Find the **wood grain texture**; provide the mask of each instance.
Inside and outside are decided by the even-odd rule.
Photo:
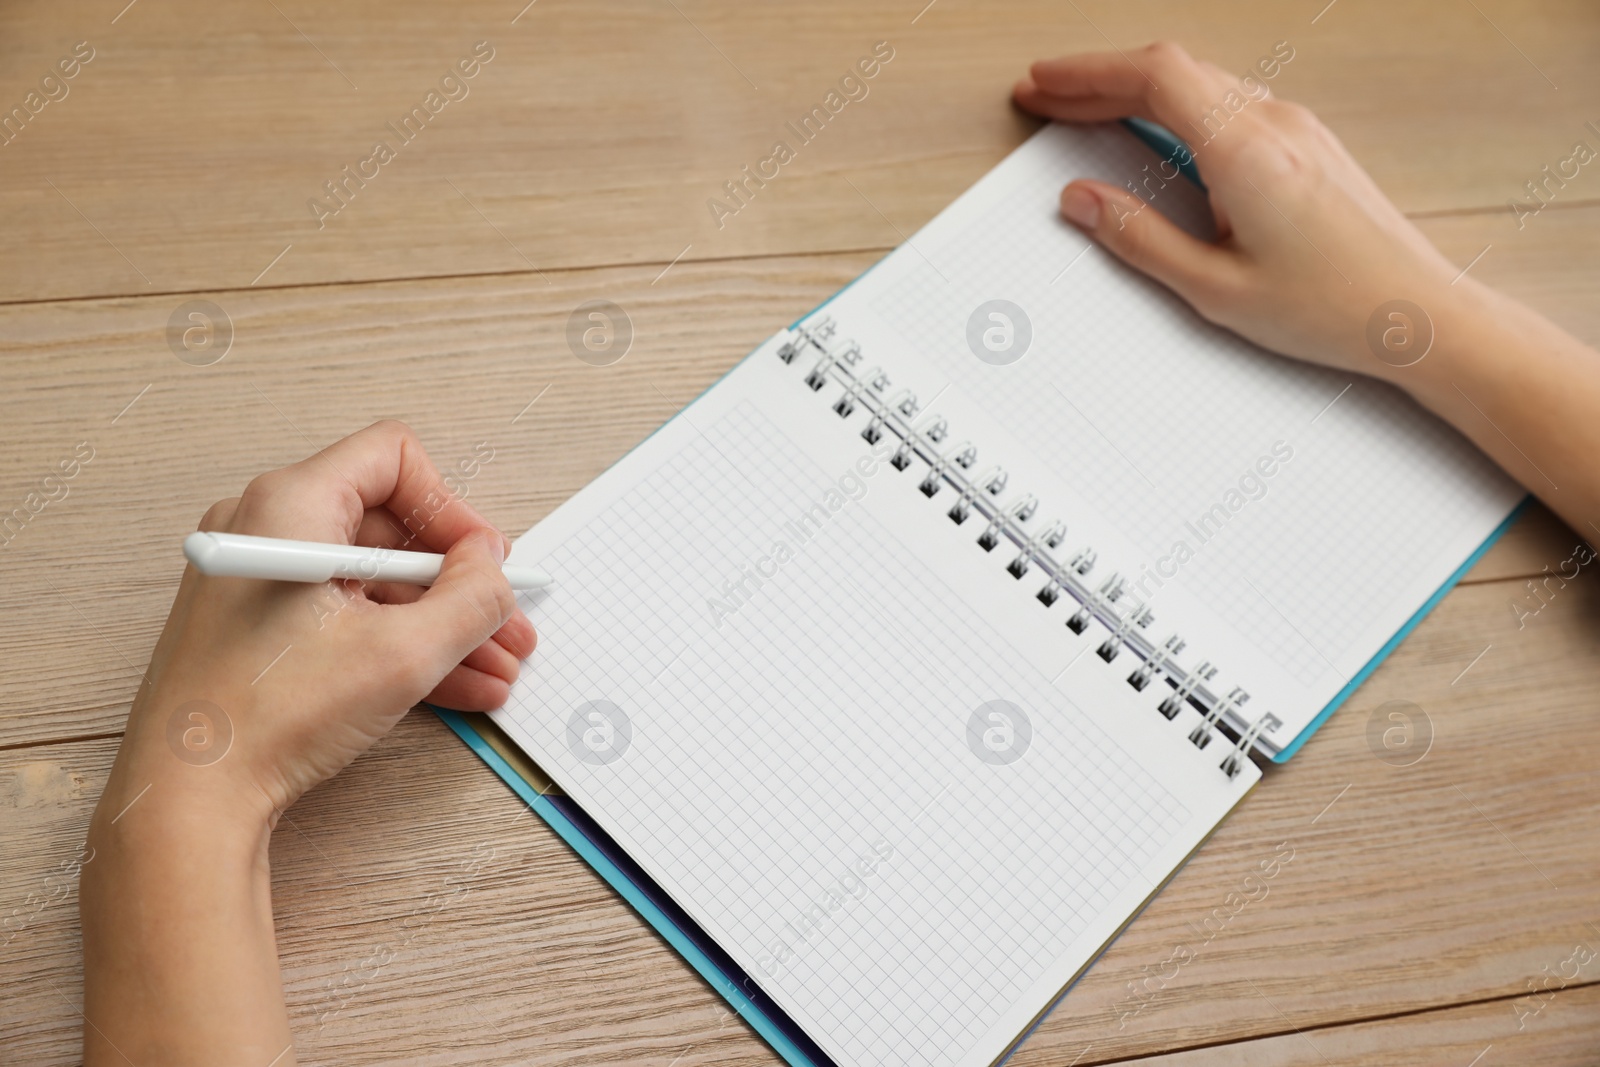
[[[1491,0],[1443,7],[1429,0],[1186,4],[1183,0],[965,3],[751,5],[725,0],[619,0],[602,4],[557,0],[491,2],[313,5],[304,0],[211,6],[200,18],[186,5],[105,1],[65,5],[27,0],[0,14],[0,103],[17,105],[76,41],[89,40],[96,57],[0,151],[0,298],[19,299],[220,289],[276,285],[633,263],[847,249],[896,243],[956,196],[1034,128],[1008,105],[1009,87],[1030,61],[1048,55],[1170,38],[1238,73],[1286,39],[1297,53],[1272,86],[1314,107],[1406,211],[1490,209],[1510,227],[1506,202],[1581,137],[1600,87],[1600,28],[1584,0]],[[808,145],[785,133],[882,39],[896,58]],[[408,144],[386,132],[483,39],[496,58]],[[719,228],[706,202],[783,139],[798,157]],[[318,221],[306,204],[384,138],[397,152],[334,218]],[[1600,199],[1589,174],[1560,199]]]
[[[508,531],[521,532],[654,430],[774,330],[804,313],[876,261],[876,251],[716,263],[681,263],[666,272],[640,267],[204,294],[231,319],[234,345],[221,362],[202,368],[179,361],[168,346],[167,321],[187,295],[0,306],[0,360],[7,369],[6,417],[0,426],[0,515],[21,505],[49,470],[87,441],[95,457],[67,489],[0,548],[0,563],[18,610],[0,615],[0,659],[16,665],[19,681],[0,692],[0,746],[117,731],[166,611],[180,562],[175,548],[212,501],[237,494],[255,473],[291,462],[382,416],[411,421],[440,466],[455,464],[486,440],[496,456],[468,486],[469,498]],[[1532,576],[1568,557],[1575,535],[1538,506],[1479,565],[1470,580]],[[568,316],[589,299],[611,299],[629,311],[635,333],[632,351],[613,367],[592,367],[575,359],[565,340]],[[1525,245],[1543,261],[1568,262],[1600,288],[1600,254],[1590,236],[1600,209],[1568,212],[1584,226],[1529,228]],[[1592,341],[1600,341],[1591,300],[1574,285],[1534,293],[1541,308]],[[109,531],[117,530],[118,544],[93,588],[65,578],[62,566]],[[1447,252],[1492,244],[1497,219],[1468,215],[1438,235]],[[1491,255],[1477,269],[1516,276],[1511,259]]]
[[[465,487],[468,499],[509,532],[520,533],[666,421],[764,338],[828,296],[871,263],[871,256],[843,255],[680,266],[652,285],[656,271],[630,268],[534,275],[215,294],[234,326],[233,350],[215,366],[193,367],[174,358],[164,335],[175,297],[0,308],[0,358],[9,359],[16,382],[0,437],[0,478],[10,510],[40,486],[41,477],[85,440],[95,452],[62,499],[47,505],[0,550],[8,591],[20,609],[0,617],[0,652],[22,677],[0,695],[0,737],[7,744],[117,731],[182,572],[178,545],[212,501],[238,494],[254,474],[298,460],[380,417],[400,417],[415,426],[440,468],[454,467],[486,441],[494,456]],[[625,305],[635,332],[632,350],[618,364],[598,368],[579,361],[566,346],[567,317],[591,297]],[[116,530],[116,543],[93,586],[63,573],[63,564],[102,539]]]
[[[275,922],[299,1063],[667,1063],[684,1051],[683,1064],[777,1062],[758,1040],[729,1017],[720,1000],[431,714],[419,711],[327,788],[314,792],[285,816],[273,838]],[[6,799],[5,867],[0,886],[11,925],[0,952],[7,997],[0,1007],[0,1028],[10,1063],[76,1064],[82,988],[75,890],[58,897],[60,863],[75,855],[116,745],[107,740],[37,748],[0,755],[0,795]],[[137,803],[122,818],[139,818]]]
[[[1559,569],[1573,554],[1575,546],[1583,539],[1539,501],[1531,500],[1517,521],[1462,579],[1463,584],[1512,579],[1527,580]]]
[[[1519,1016],[1518,1010],[1532,1011],[1533,1004],[1502,1000],[1373,1022],[1290,1033],[1252,1041],[1127,1061],[1131,1067],[1381,1067],[1413,1067],[1422,1063],[1471,1067],[1502,1067],[1507,1064],[1538,1064],[1542,1067],[1591,1067],[1595,1062],[1595,1034],[1600,1028],[1600,990],[1592,984],[1569,986],[1553,994],[1536,1016]]]
[[[1516,1029],[1511,1002],[1582,942],[1600,947],[1600,895],[1586,834],[1600,813],[1600,740],[1592,695],[1600,685],[1600,585],[1584,574],[1519,630],[1508,606],[1514,583],[1483,583],[1455,591],[1288,767],[1276,768],[1016,1054],[1018,1064],[1102,1063],[1497,999],[1506,1025],[1488,1035]],[[275,905],[299,1054],[304,1063],[671,1063],[773,1063],[765,1046],[723,1012],[713,994],[435,719],[416,713],[367,756],[291,810],[273,838]],[[0,1029],[24,1063],[69,1063],[75,1050],[81,977],[74,898],[49,877],[75,854],[115,747],[109,738],[0,752],[0,906],[27,919],[0,951]],[[1385,764],[1368,743],[1369,724],[1391,700],[1411,701],[1414,723],[1431,723],[1431,744],[1413,766]],[[1557,1001],[1519,1036],[1522,1062],[1550,1062],[1572,1042]],[[1292,1045],[1278,1043],[1248,1062],[1297,1062]],[[1260,864],[1287,844],[1293,858],[1267,879]],[[27,894],[60,894],[34,914]],[[1600,973],[1600,960],[1581,968],[1585,982]]]
[[[1405,0],[999,3],[740,5],[727,0],[414,3],[184,5],[21,1],[0,11],[0,109],[11,109],[81,39],[96,56],[0,155],[0,516],[86,441],[94,460],[0,549],[7,608],[0,622],[0,1044],[5,1062],[77,1063],[82,967],[72,865],[179,572],[177,544],[210,501],[381,416],[407,419],[443,466],[492,446],[468,498],[512,533],[525,529],[665,421],[768,334],[834,292],[943,207],[1034,129],[1006,101],[1011,80],[1036,56],[1171,38],[1235,71],[1286,39],[1297,53],[1273,88],[1311,105],[1452,260],[1600,343],[1600,180],[1588,169],[1520,227],[1505,202],[1592,132],[1600,26],[1583,0]],[[1517,998],[1600,934],[1591,829],[1599,812],[1600,587],[1588,569],[1569,584],[1526,584],[1568,557],[1578,535],[1536,504],[1290,765],[1268,777],[1021,1048],[1018,1064],[1473,1064],[1590,1064],[1600,1004],[1596,961],[1518,1030]],[[370,753],[290,811],[273,838],[274,908],[301,1063],[776,1064],[776,1058],[661,941],[432,716],[414,713]],[[719,228],[706,205],[882,39],[896,57],[796,159]],[[306,206],[483,39],[496,53],[470,85],[320,228]],[[621,303],[637,334],[625,360],[600,369],[574,359],[564,339],[569,313],[590,298]],[[216,366],[186,366],[168,348],[168,316],[196,296],[223,306],[234,346]],[[1374,744],[1396,709],[1409,715],[1417,763]],[[1282,844],[1295,856],[1268,881],[1249,881]],[[87,552],[100,555],[92,582],[66,567]]]

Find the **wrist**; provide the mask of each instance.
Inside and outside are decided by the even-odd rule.
[[[234,751],[231,727],[215,720],[206,723],[189,716],[205,714],[181,704],[164,724],[134,708],[114,765],[91,822],[91,839],[123,842],[128,860],[166,857],[191,845],[245,861],[264,854],[278,813],[273,801],[256,783],[239,751]]]
[[[120,802],[113,816],[149,784],[151,790],[206,812],[210,818],[231,823],[239,832],[251,827],[270,829],[292,798],[283,795],[282,783],[271,778],[262,781],[260,761],[249,758],[271,747],[252,733],[252,724],[271,717],[272,707],[259,704],[262,694],[252,691],[238,692],[206,677],[192,677],[169,668],[153,685],[142,688],[130,711],[112,777],[100,806],[104,808],[116,802],[112,785],[120,787]]]
[[[177,1055],[178,1049],[250,1049],[250,1058],[264,1063],[288,1043],[275,955],[269,855],[271,807],[253,787],[214,773],[218,767],[193,767],[126,741],[90,825],[87,856],[81,868],[79,902],[85,970],[84,1013],[95,1022],[85,1030],[85,1063],[216,1061],[217,1056]]]
[[[1453,284],[1437,286],[1420,301],[1404,306],[1385,305],[1374,311],[1365,332],[1363,360],[1368,373],[1405,391],[1421,405],[1448,418],[1461,402],[1456,383],[1478,380],[1484,369],[1485,355],[1498,350],[1492,340],[1504,326],[1507,306],[1512,301],[1466,277]]]
[[[88,843],[96,857],[96,863],[84,866],[85,876],[130,866],[172,870],[201,858],[222,872],[253,873],[258,867],[264,870],[275,814],[270,802],[249,786],[224,776],[192,774],[196,768],[182,767],[180,773],[138,756],[125,761],[120,756],[91,820]]]

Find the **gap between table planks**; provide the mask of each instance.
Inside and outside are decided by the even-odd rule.
[[[1486,580],[1453,592],[1291,767],[1277,771],[1018,1054],[1052,1063],[1091,1047],[1086,1063],[1497,998],[1509,1003],[1595,914],[1582,833],[1595,808],[1592,767],[1593,593],[1580,581],[1520,631],[1509,605],[1518,583]],[[379,751],[291,813],[278,842],[277,883],[286,965],[306,1057],[361,1061],[443,1047],[620,1062],[689,1047],[685,1063],[762,1060],[766,1050],[718,1014],[715,999],[526,814],[542,865],[522,878],[487,876],[474,907],[439,915],[439,940],[412,939],[387,984],[371,978],[351,1007],[315,1030],[328,985],[404,933],[407,918],[461,861],[480,817],[518,819],[516,802],[429,719],[412,719]],[[527,342],[502,339],[528,278],[326,289],[263,295],[240,319],[259,322],[260,351],[240,364],[266,392],[347,350],[309,394],[344,402],[379,362],[360,354],[388,342],[386,365],[419,366],[466,333],[521,354]],[[3,898],[21,905],[78,840],[115,745],[110,738],[5,752],[8,855],[19,856]],[[660,331],[670,344],[617,366],[648,378],[677,366],[684,400],[743,350],[731,344],[704,363],[695,324],[733,289],[761,304],[741,313],[782,322],[775,305],[830,290],[870,257],[690,267],[656,301],[677,309]],[[1291,865],[1269,899],[1197,959],[1170,993],[1108,1041],[1128,983],[1162,960],[1278,839],[1321,846],[1326,863]],[[47,1059],[71,1048],[76,1018],[45,977],[71,995],[78,959],[69,900],[29,927],[4,964],[43,999],[16,1002],[19,1031]],[[182,445],[186,425],[199,441],[242,418],[226,402],[237,383],[153,418],[148,434],[177,441],[172,464],[146,464],[164,500],[184,489],[183,477],[221,477],[209,455],[197,466]],[[67,337],[23,336],[18,347],[44,344],[40,361],[72,381],[146,301],[77,304]],[[1365,746],[1365,718],[1386,699],[1409,699],[1430,710],[1439,748],[1414,769],[1381,766]],[[633,381],[610,447],[620,451],[682,401]],[[170,594],[170,577],[141,553],[144,624],[153,630]],[[138,674],[119,668],[90,685],[116,726]],[[94,531],[104,515],[149,515],[138,499],[105,501],[82,531],[58,527],[49,539],[58,548]],[[516,485],[483,482],[484,496],[504,508],[548,509],[560,495],[528,501]],[[93,661],[116,658],[70,619],[51,653],[72,653],[67,636]],[[259,400],[255,416],[290,459],[303,453]],[[229,466],[261,465],[245,434],[224,442]],[[621,373],[572,402],[575,413],[613,393]],[[309,428],[332,438],[343,415],[333,407]],[[540,311],[553,330],[576,292]],[[14,669],[10,692],[26,691],[38,676]],[[568,433],[546,407],[544,434]],[[529,930],[512,954],[498,936]],[[385,854],[396,837],[407,841],[406,858]],[[553,945],[555,974],[535,964]],[[161,316],[139,332],[159,341]],[[563,453],[529,447],[529,462]],[[490,378],[503,397],[509,370]],[[452,378],[436,406],[450,410]],[[544,354],[551,370],[570,356]],[[1564,547],[1557,526],[1545,547]]]
[[[1566,994],[1519,1033],[1513,1001],[1580,942],[1599,943],[1600,895],[1589,828],[1600,813],[1600,742],[1591,695],[1600,687],[1600,648],[1591,637],[1600,609],[1600,585],[1576,581],[1520,632],[1507,608],[1510,582],[1466,586],[1448,597],[1294,762],[1271,773],[1017,1053],[1018,1064],[1095,1063],[1491,1002],[1472,1040],[1517,1042],[1524,1063],[1572,1040],[1559,1021]],[[720,1012],[718,999],[434,718],[419,712],[348,770],[292,808],[274,836],[275,902],[286,983],[302,1062],[453,1062],[667,1062],[687,1048],[685,1063],[771,1062],[760,1042]],[[8,1044],[25,1062],[60,1062],[73,1054],[81,963],[73,896],[49,877],[76,853],[117,743],[110,738],[0,752],[0,796],[9,811],[0,828],[7,865],[0,873],[0,902],[12,910],[33,894],[59,895],[0,948],[8,995],[0,1014]],[[1435,737],[1426,757],[1409,768],[1380,763],[1366,740],[1369,716],[1390,699],[1412,700],[1429,715]],[[1294,858],[1207,942],[1196,931],[1286,841]],[[1166,967],[1180,944],[1194,953],[1144,1009],[1132,1014],[1127,985]],[[1416,1029],[1417,1052],[1442,1031]],[[350,1002],[331,1013],[329,984]],[[1463,675],[1463,667],[1488,643],[1494,650]],[[1597,961],[1574,984],[1595,981]]]
[[[644,267],[478,277],[210,293],[233,319],[234,347],[218,365],[198,369],[175,359],[164,341],[167,317],[185,297],[116,298],[0,307],[0,354],[11,375],[9,414],[0,430],[0,488],[16,501],[80,440],[89,440],[97,453],[63,500],[49,506],[1,551],[14,610],[0,617],[0,660],[12,666],[12,683],[0,690],[0,747],[116,732],[170,602],[179,542],[213,500],[237,494],[256,472],[293,461],[381,416],[410,420],[439,464],[451,465],[487,439],[497,456],[470,485],[471,500],[509,532],[523,531],[666,420],[772,331],[808,310],[870,265],[879,252],[680,264],[666,273]],[[1600,286],[1600,256],[1585,236],[1600,220],[1600,207],[1567,213],[1579,225],[1531,227],[1523,243],[1475,268],[1592,341],[1600,338],[1600,314],[1589,295]],[[1531,576],[1568,558],[1576,537],[1537,507],[1480,564],[1469,580]],[[580,364],[565,347],[565,325],[572,307],[599,296],[628,307],[637,333],[632,353],[612,367]],[[1495,221],[1472,215],[1424,223],[1449,255],[1466,263]],[[97,560],[93,596],[63,577],[63,565],[88,554]],[[115,551],[105,551],[107,531],[115,531]]]
[[[764,336],[857,274],[886,248],[941,208],[1032,129],[1004,104],[1009,80],[1033,55],[1171,35],[1235,70],[1284,37],[1301,53],[1274,87],[1317,108],[1404,208],[1463,266],[1489,246],[1473,273],[1534,303],[1592,343],[1600,339],[1595,203],[1576,190],[1518,231],[1503,203],[1579,137],[1600,77],[1589,62],[1600,34],[1583,4],[1549,2],[1446,12],[1425,4],[1302,3],[1258,18],[1247,5],[1009,5],[1001,12],[945,2],[922,14],[835,4],[808,9],[615,7],[575,21],[572,7],[545,0],[513,25],[497,4],[454,8],[443,34],[429,5],[385,9],[396,30],[373,52],[368,9],[328,11],[309,28],[364,86],[358,99],[277,13],[245,7],[211,11],[201,36],[183,9],[141,4],[117,17],[38,3],[10,8],[0,46],[12,70],[43,69],[79,31],[104,49],[64,101],[2,157],[0,293],[21,303],[0,310],[11,391],[0,476],[13,496],[81,430],[108,442],[105,464],[5,558],[12,610],[0,626],[0,802],[6,806],[0,904],[11,914],[76,849],[173,585],[168,551],[209,501],[381,414],[405,413],[445,463],[493,426],[508,442],[473,499],[513,531],[529,525],[646,434]],[[1020,1063],[1098,1063],[1191,1048],[1151,1062],[1404,1062],[1492,1045],[1480,1062],[1580,1062],[1596,1017],[1594,989],[1570,988],[1519,1033],[1511,1005],[1597,916],[1585,833],[1594,816],[1595,595],[1582,579],[1520,631],[1508,606],[1519,581],[1568,556],[1575,535],[1535,508],[1287,769],[1278,769],[1020,1052]],[[293,811],[274,841],[276,903],[301,1061],[772,1062],[772,1057],[649,932],[429,718],[412,717],[375,752]],[[74,1060],[80,963],[72,898],[54,901],[0,951],[10,997],[0,1011],[5,1043],[30,1063]],[[310,224],[303,201],[481,34],[503,50],[465,101],[325,232]],[[710,226],[703,202],[880,37],[899,51],[864,101],[721,231]],[[1259,906],[1243,912],[1152,1006],[1110,1037],[1128,983],[1162,960],[1278,839],[1308,844]],[[239,347],[205,385],[166,353],[161,332],[177,297],[123,299],[147,291],[208,291],[237,315]],[[634,355],[604,378],[574,364],[560,340],[567,310],[594,294],[626,302],[648,326]],[[1365,745],[1365,717],[1386,699],[1415,700],[1433,716],[1438,747],[1416,768],[1379,765]],[[52,578],[61,562],[103,543],[108,529],[127,547],[88,597]],[[482,839],[505,851],[411,938],[412,921]],[[397,960],[317,1030],[329,986],[399,939]],[[702,29],[768,83],[755,95],[703,45]],[[550,393],[501,432],[499,405],[552,383]],[[342,283],[444,274],[487,275],[371,286]],[[153,388],[113,427],[107,422],[146,383]]]
[[[203,18],[184,4],[60,4],[34,0],[9,5],[0,23],[7,107],[82,38],[97,55],[0,153],[0,298],[22,300],[327,282],[814,252],[897,243],[967,187],[1036,127],[1008,104],[1011,85],[1033,59],[1079,50],[1129,49],[1166,37],[1238,74],[1286,40],[1296,53],[1269,86],[1314,108],[1407,212],[1491,211],[1496,242],[1521,237],[1506,203],[1583,138],[1600,90],[1600,26],[1585,0],[1498,0],[1442,5],[1430,0],[1305,0],[1267,5],[1251,0],[1051,3],[1047,0],[872,4],[816,0],[803,7],[696,0],[692,3],[482,0],[445,6],[417,1],[313,8],[304,2],[207,6]],[[787,131],[882,39],[896,56],[809,144]],[[408,145],[388,130],[483,39],[496,56]],[[715,221],[707,203],[783,139],[797,155],[733,217]],[[384,138],[397,158],[347,186],[348,206],[319,222],[306,205]],[[1556,194],[1556,205],[1600,199],[1587,173]]]

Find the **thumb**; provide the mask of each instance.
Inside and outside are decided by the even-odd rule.
[[[1093,181],[1075,181],[1062,190],[1061,213],[1125,263],[1169,287],[1192,304],[1199,304],[1203,293],[1214,286],[1219,276],[1229,267],[1224,251],[1194,238],[1141,198],[1109,184]]]
[[[435,650],[442,675],[494,635],[515,611],[515,596],[501,569],[506,550],[505,538],[497,531],[486,526],[462,537],[446,552],[438,579],[412,604],[403,606],[406,622],[416,639],[411,647]]]

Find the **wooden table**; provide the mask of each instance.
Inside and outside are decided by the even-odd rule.
[[[745,3],[711,0],[309,4],[16,0],[0,16],[0,103],[10,109],[65,57],[93,52],[0,150],[1,515],[25,503],[51,467],[88,441],[94,460],[0,548],[0,914],[0,1061],[35,1064],[75,1062],[82,988],[73,863],[180,570],[176,546],[210,501],[381,416],[409,420],[443,465],[492,447],[468,495],[507,530],[522,531],[637,442],[765,336],[852,278],[971,183],[1033,129],[1006,102],[1010,82],[1036,55],[1173,38],[1237,71],[1284,39],[1296,50],[1276,89],[1317,109],[1388,192],[1458,262],[1538,307],[1592,343],[1600,339],[1600,170],[1586,169],[1520,229],[1506,203],[1579,140],[1600,146],[1600,24],[1587,0],[1000,1]],[[1535,507],[1288,766],[1273,773],[1020,1050],[1018,1064],[1593,1064],[1600,1041],[1600,958],[1579,966],[1599,944],[1600,583],[1584,572],[1518,625],[1527,580],[1566,559],[1578,537]],[[774,1055],[436,719],[420,713],[283,819],[271,846],[283,968],[301,1063],[772,1064]],[[869,91],[722,226],[706,204],[881,40],[895,52]],[[618,302],[637,331],[630,356],[604,369],[575,360],[563,340],[569,312],[589,298]],[[1403,768],[1381,762],[1366,741],[1370,715],[1390,699],[1418,704],[1434,735],[1425,759]],[[174,357],[168,319],[192,299],[220,307],[232,344],[222,361],[200,367]],[[1248,871],[1286,841],[1294,856],[1263,898],[1207,926]],[[387,130],[437,91],[445,101],[408,143]],[[440,83],[483,40],[474,78]],[[361,170],[377,139],[397,141],[393,159]]]

